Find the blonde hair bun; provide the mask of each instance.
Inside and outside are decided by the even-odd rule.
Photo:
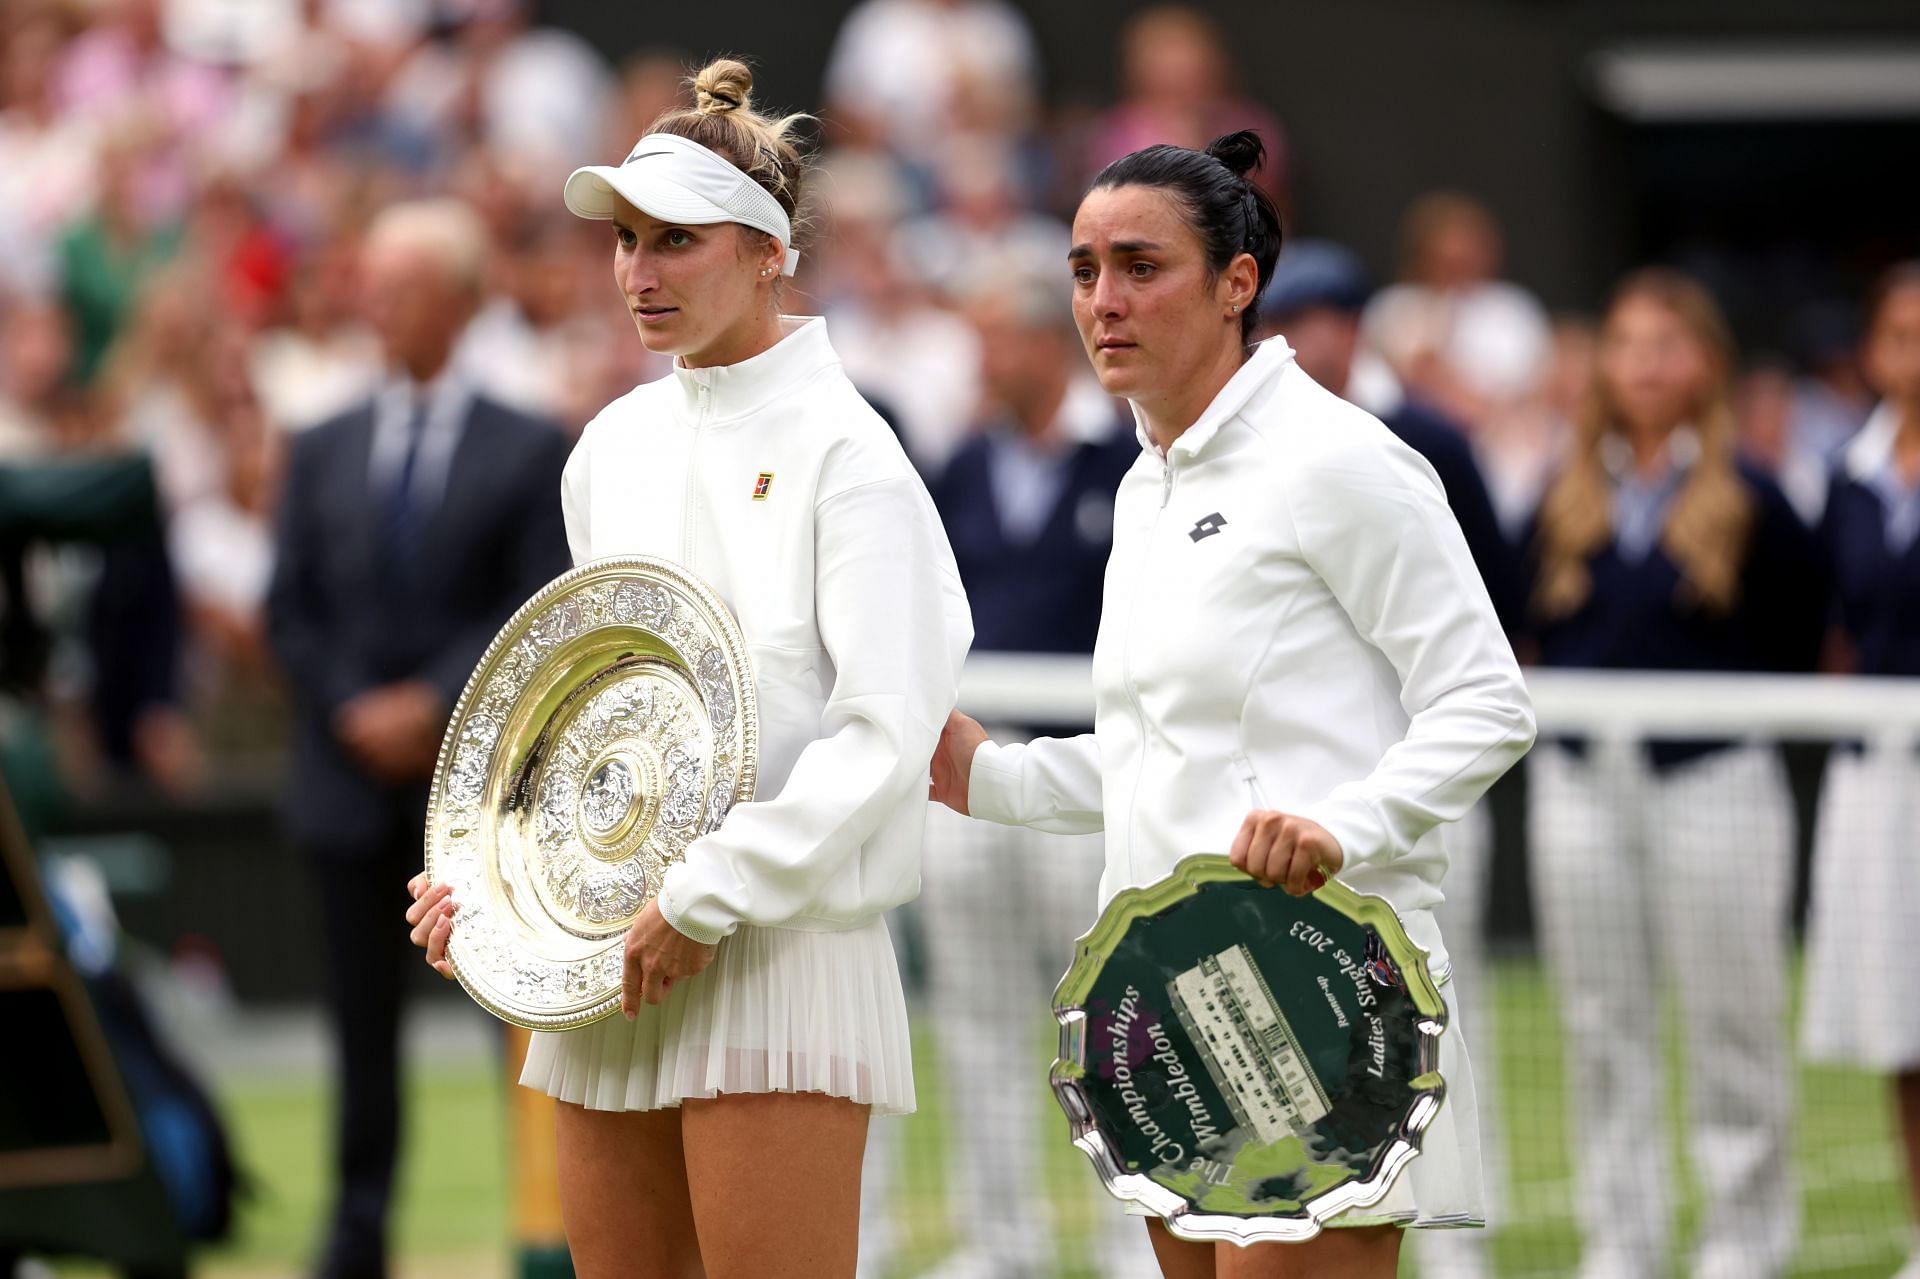
[[[695,97],[694,106],[671,109],[652,122],[646,133],[668,133],[684,137],[721,155],[770,193],[794,222],[796,235],[804,231],[800,202],[805,163],[794,138],[795,125],[811,118],[802,114],[768,117],[755,110],[751,102],[753,71],[740,59],[722,58],[712,62],[690,79]]]
[[[754,78],[750,68],[739,60],[722,58],[710,63],[693,78],[693,87],[697,110],[704,115],[722,115],[749,106]]]

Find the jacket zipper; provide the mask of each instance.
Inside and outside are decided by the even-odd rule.
[[[686,481],[683,505],[683,541],[681,565],[688,572],[694,572],[693,558],[696,496],[696,465],[700,442],[710,400],[710,389],[703,381],[697,384],[695,423],[686,466]]]
[[[1247,789],[1251,809],[1265,809],[1269,808],[1250,759],[1244,751],[1236,751],[1231,758]]]
[[[1149,576],[1146,572],[1157,543],[1157,535],[1162,515],[1170,499],[1174,483],[1173,461],[1170,454],[1163,459],[1164,466],[1161,501],[1152,522],[1142,558],[1142,572],[1138,575],[1130,605],[1122,659],[1123,680],[1136,718],[1140,739],[1139,758],[1135,784],[1130,793],[1127,827],[1127,878],[1129,883],[1137,882],[1134,831],[1134,814],[1141,778],[1144,774],[1149,738],[1147,719],[1136,687],[1131,664],[1132,642],[1143,582]]]

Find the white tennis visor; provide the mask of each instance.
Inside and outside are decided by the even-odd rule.
[[[800,254],[792,246],[791,220],[770,192],[717,152],[677,134],[656,133],[643,136],[620,166],[585,166],[574,171],[565,182],[563,197],[568,210],[583,218],[609,221],[616,211],[616,196],[660,221],[691,226],[733,222],[759,230],[777,239],[786,251],[783,274],[791,277],[797,269]]]

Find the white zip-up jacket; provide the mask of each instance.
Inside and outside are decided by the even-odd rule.
[[[891,431],[848,381],[821,320],[789,318],[782,341],[758,356],[731,366],[675,371],[610,403],[587,427],[563,475],[563,508],[575,563],[624,554],[658,555],[687,568],[718,591],[738,619],[754,668],[760,729],[756,799],[733,808],[719,829],[695,841],[664,879],[658,903],[667,922],[694,940],[713,943],[743,925],[835,931],[856,926],[917,894],[930,757],[955,695],[972,633],[970,614],[947,539],[929,496]]]
[[[1377,420],[1311,381],[1279,338],[1263,343],[1163,458],[1140,427],[1143,453],[1120,485],[1094,665],[1095,732],[1075,738],[981,747],[973,758],[968,807],[976,817],[1063,833],[1106,832],[1102,904],[1122,888],[1155,882],[1188,853],[1227,852],[1249,809],[1277,809],[1317,821],[1341,843],[1345,884],[1391,901],[1442,979],[1449,965],[1433,915],[1447,861],[1443,824],[1460,818],[1533,741],[1534,721],[1522,678],[1433,469]]]

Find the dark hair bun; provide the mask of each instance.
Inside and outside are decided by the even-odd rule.
[[[1257,132],[1251,129],[1243,129],[1217,138],[1205,148],[1205,153],[1217,160],[1236,176],[1244,177],[1262,165],[1266,155],[1265,148]]]

